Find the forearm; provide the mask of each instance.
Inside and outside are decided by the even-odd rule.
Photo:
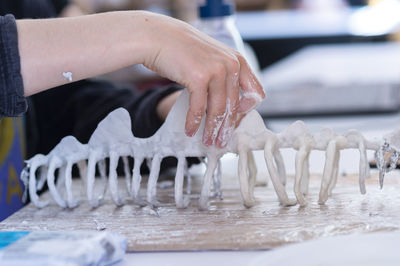
[[[129,11],[125,12],[115,12],[70,18],[38,20],[23,20],[17,21],[20,54],[21,60],[21,69],[24,85],[25,95],[28,96],[37,92],[69,82],[63,75],[64,72],[71,72],[73,81],[95,76],[122,68],[134,64],[143,63],[145,55],[150,48],[151,42],[148,37],[151,30],[147,25],[151,19],[152,15],[148,13],[139,11]]]
[[[265,95],[261,85],[243,57],[236,51],[218,42],[184,22],[165,16],[139,11],[125,11],[70,18],[47,20],[28,20],[18,21],[19,48],[21,60],[21,70],[26,96],[69,82],[63,73],[72,73],[72,80],[74,81],[113,71],[129,65],[142,63],[148,68],[188,89],[190,93],[189,109],[186,120],[185,128],[187,136],[193,136],[199,128],[202,117],[207,116],[203,136],[203,144],[223,147],[232,134],[238,113],[246,113],[257,105]]]

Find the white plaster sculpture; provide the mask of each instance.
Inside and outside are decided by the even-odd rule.
[[[29,192],[32,202],[39,207],[44,207],[48,203],[39,201],[36,190],[42,187],[46,178],[52,196],[59,206],[72,208],[78,206],[78,201],[74,199],[72,187],[71,171],[74,164],[78,165],[81,177],[86,185],[87,200],[94,207],[98,207],[108,186],[114,203],[119,206],[125,203],[125,198],[118,191],[117,169],[119,158],[123,160],[127,193],[137,204],[144,205],[139,195],[141,178],[140,167],[145,160],[150,164],[150,174],[148,179],[146,200],[148,204],[157,205],[156,192],[161,160],[165,157],[173,156],[178,159],[175,181],[175,200],[177,208],[185,208],[190,200],[183,196],[184,173],[187,172],[186,157],[207,157],[207,166],[203,181],[199,203],[199,209],[207,209],[212,179],[216,188],[221,176],[220,170],[213,180],[213,175],[221,157],[226,153],[231,152],[239,155],[238,173],[242,198],[245,206],[250,207],[255,204],[253,193],[257,171],[253,156],[252,150],[264,150],[266,165],[279,200],[282,205],[289,206],[298,203],[303,207],[307,203],[303,195],[307,193],[309,176],[308,159],[311,150],[326,150],[326,159],[319,200],[321,204],[325,203],[336,182],[340,150],[347,148],[355,148],[360,150],[360,193],[365,193],[364,179],[369,175],[369,168],[366,156],[366,149],[379,150],[379,144],[365,140],[361,133],[353,130],[342,136],[336,134],[329,128],[315,134],[311,133],[303,122],[297,121],[281,133],[276,134],[267,129],[261,116],[255,111],[249,112],[242,120],[225,148],[207,147],[202,144],[201,137],[204,128],[205,120],[201,120],[199,131],[192,137],[187,137],[184,128],[187,111],[189,107],[189,93],[185,89],[171,110],[164,123],[154,135],[148,138],[137,138],[132,134],[130,114],[123,108],[119,108],[110,113],[98,126],[91,137],[88,144],[81,144],[73,136],[67,136],[47,155],[39,154],[27,161],[27,166],[21,175],[22,180],[29,180]],[[296,155],[296,172],[294,189],[297,200],[290,199],[285,191],[286,175],[284,163],[279,148],[292,148],[298,151]],[[101,194],[95,198],[94,192],[96,164],[100,173],[102,184]],[[59,190],[64,183],[66,191],[66,200],[60,195]],[[131,172],[129,168],[128,157],[133,157],[135,163]],[[105,158],[109,158],[108,177],[107,185]],[[56,186],[54,174],[59,168],[57,185]],[[35,183],[37,174],[40,182]]]
[[[378,150],[375,154],[375,158],[377,166],[379,170],[379,181],[381,189],[383,188],[384,175],[397,167],[400,156],[400,127],[392,132],[384,136],[384,144],[380,146]]]
[[[308,191],[309,167],[308,159],[311,150],[316,150],[325,151],[325,164],[322,177],[319,199],[319,204],[324,204],[331,193],[336,183],[338,173],[340,154],[340,150],[345,149],[358,149],[360,153],[359,174],[359,180],[360,190],[362,194],[366,194],[365,185],[365,179],[370,176],[370,171],[366,153],[367,149],[376,151],[379,147],[379,143],[366,140],[361,133],[355,130],[351,130],[343,136],[335,134],[332,129],[326,128],[314,134],[310,132],[302,121],[296,121],[283,132],[278,134],[279,144],[277,145],[281,148],[292,148],[298,151],[295,160],[295,181],[294,190],[298,203],[304,207],[307,203],[304,196]]]

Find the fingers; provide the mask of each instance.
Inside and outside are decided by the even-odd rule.
[[[256,107],[265,97],[265,93],[262,86],[255,75],[251,70],[248,64],[244,58],[239,54],[238,57],[240,64],[240,69],[239,82],[242,93],[239,103],[239,107],[238,112],[241,113],[246,113],[250,111]]]
[[[226,146],[234,130],[234,126],[237,122],[237,117],[242,118],[247,112],[255,107],[265,96],[263,89],[243,57],[236,51],[204,34],[187,24],[165,16],[155,15],[150,16],[146,14],[146,21],[156,23],[145,23],[145,27],[149,29],[144,33],[151,33],[158,32],[155,34],[144,35],[147,44],[143,58],[143,63],[148,67],[162,76],[174,81],[188,88],[190,94],[190,106],[186,117],[185,130],[188,137],[196,134],[207,109],[205,124],[202,140],[205,145],[211,145],[215,144],[219,147]],[[159,42],[162,38],[163,42]]]
[[[201,88],[190,90],[189,109],[186,118],[185,130],[186,135],[190,137],[194,136],[197,132],[206,110],[207,104],[207,89]]]
[[[207,112],[204,132],[203,133],[203,138],[202,140],[204,145],[209,146],[214,144],[223,123],[225,119],[226,113],[226,101],[227,97],[226,84],[226,78],[217,78],[222,77],[226,76],[224,66],[219,66],[218,72],[215,72],[215,78],[212,79],[209,85],[209,90],[207,102]]]
[[[191,92],[190,101],[190,105],[185,127],[187,136],[193,136],[197,131],[207,108],[205,127],[202,139],[203,144],[207,146],[215,145],[220,148],[225,148],[235,129],[245,114],[257,106],[265,96],[263,88],[249,67],[246,61],[240,55],[237,57],[233,54],[226,53],[223,62],[217,62],[210,65],[201,76],[208,78],[203,78],[201,82],[196,82],[196,84],[204,84],[195,88],[188,88]]]
[[[222,148],[226,147],[228,142],[231,137],[236,126],[237,114],[239,103],[239,85],[238,81],[239,75],[239,63],[237,63],[237,69],[232,71],[233,72],[228,73],[226,80],[227,87],[226,88],[227,92],[226,107],[226,113],[225,118],[217,137],[216,144],[217,147]]]

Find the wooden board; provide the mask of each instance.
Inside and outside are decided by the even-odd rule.
[[[284,244],[340,234],[350,234],[366,232],[398,230],[400,226],[400,178],[397,173],[387,177],[382,192],[378,187],[376,172],[368,182],[366,195],[359,194],[357,176],[339,177],[339,182],[332,196],[324,206],[317,205],[320,182],[320,177],[312,176],[310,186],[309,205],[303,209],[298,206],[290,207],[280,207],[273,187],[256,187],[255,194],[259,204],[250,209],[243,208],[238,188],[237,177],[225,175],[223,184],[224,200],[212,199],[209,211],[198,211],[196,195],[192,196],[191,203],[187,209],[177,210],[174,205],[173,188],[158,189],[159,200],[166,204],[156,210],[141,208],[130,203],[118,208],[107,198],[106,202],[97,209],[91,209],[85,200],[79,207],[73,210],[63,209],[53,204],[43,209],[38,209],[30,204],[1,223],[0,230],[97,230],[96,222],[105,226],[107,230],[121,233],[128,238],[128,251],[204,250],[268,249]],[[288,188],[289,193],[293,197],[292,188]],[[200,182],[201,178],[196,178],[196,183]],[[294,183],[290,178],[288,184]],[[43,195],[44,199],[50,195]]]

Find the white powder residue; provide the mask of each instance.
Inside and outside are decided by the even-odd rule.
[[[227,99],[226,110],[225,127],[221,129],[221,133],[219,137],[219,141],[221,142],[222,147],[225,147],[229,138],[230,138],[232,134],[234,129],[234,125],[229,125],[233,114],[231,104],[229,99]]]
[[[200,124],[201,120],[202,120],[202,116],[201,115],[197,115],[196,117],[195,115],[194,123],[196,124]]]
[[[255,92],[244,92],[242,95],[243,97],[248,98],[252,98],[256,100],[258,102],[260,102],[264,99],[260,96],[261,95]]]
[[[98,231],[102,231],[106,229],[106,228],[105,224],[99,222],[95,219],[93,220],[96,225],[96,230]]]
[[[244,92],[242,95],[243,98],[252,99],[256,100],[255,101],[255,105],[257,105],[264,99],[260,96],[261,95],[255,92]]]
[[[213,143],[214,143],[219,131],[221,127],[223,122],[226,115],[226,111],[223,115],[220,115],[215,118],[213,122],[214,122],[214,127],[215,125],[212,135],[212,139]]]
[[[73,81],[72,76],[72,72],[63,72],[62,74],[64,78],[68,80],[70,82],[72,82]]]

